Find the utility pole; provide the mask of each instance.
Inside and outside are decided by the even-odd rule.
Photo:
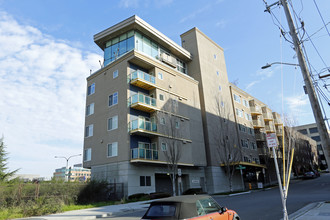
[[[298,58],[298,60],[304,80],[304,81],[313,112],[314,116],[320,136],[328,167],[330,166],[330,144],[329,135],[326,128],[321,110],[314,88],[306,62],[300,44],[297,34],[288,5],[287,0],[280,0],[281,3],[284,9],[287,20],[289,26],[290,32],[294,45],[295,50]]]

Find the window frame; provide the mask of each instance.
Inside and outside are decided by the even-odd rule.
[[[109,95],[108,100],[108,107],[110,107],[114,106],[118,104],[118,92],[114,92],[114,93]],[[111,99],[111,104],[110,102]]]
[[[85,127],[85,138],[92,137],[93,136],[93,132],[94,128],[93,129],[93,124],[91,124]]]
[[[113,79],[117,78],[119,74],[118,70],[114,70],[116,71],[113,71]]]
[[[108,117],[107,126],[107,130],[110,131],[117,129],[118,129],[118,115],[114,115],[116,116],[113,116],[109,118]],[[109,121],[111,120],[111,128],[110,128],[109,124],[110,125]],[[114,122],[116,122],[115,125],[114,127]],[[117,120],[114,120],[115,119]]]
[[[86,114],[85,115],[86,117],[91,115],[94,114],[94,108],[95,104],[94,103],[90,103],[90,104],[86,106]]]
[[[109,158],[118,156],[118,142],[111,142],[113,143],[109,143],[107,146],[107,157]],[[111,148],[111,151],[112,155],[108,154],[110,153],[109,149]],[[115,152],[115,154],[112,153]]]
[[[87,148],[85,149],[84,150],[84,154],[83,158],[84,162],[91,161],[92,148]]]
[[[87,96],[89,96],[95,93],[95,83],[92,83],[92,84],[88,86],[87,91]]]

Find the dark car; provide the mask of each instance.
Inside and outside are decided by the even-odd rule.
[[[313,171],[309,171],[309,172],[304,173],[304,178],[307,179],[311,179],[317,177],[315,173]]]
[[[184,196],[171,197],[151,202],[149,208],[141,220],[153,219],[172,220],[182,220],[187,219],[202,220],[207,220],[211,219],[216,220],[238,220],[240,219],[238,215],[235,211],[231,210],[227,210],[227,208],[220,206],[211,196],[207,195],[186,195]]]

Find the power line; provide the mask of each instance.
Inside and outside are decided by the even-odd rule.
[[[327,27],[326,26],[325,22],[322,15],[321,14],[321,13],[315,0],[313,0],[319,14],[321,18],[325,28],[326,28],[328,34],[330,37],[330,33]]]

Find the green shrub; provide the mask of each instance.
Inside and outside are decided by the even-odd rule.
[[[85,204],[97,202],[107,201],[111,190],[109,186],[108,182],[104,181],[99,181],[91,180],[79,193],[77,199],[77,203],[80,204]]]
[[[142,193],[136,193],[138,194],[133,194],[128,197],[128,200],[132,201],[145,200],[149,199],[150,198],[148,194]]]

